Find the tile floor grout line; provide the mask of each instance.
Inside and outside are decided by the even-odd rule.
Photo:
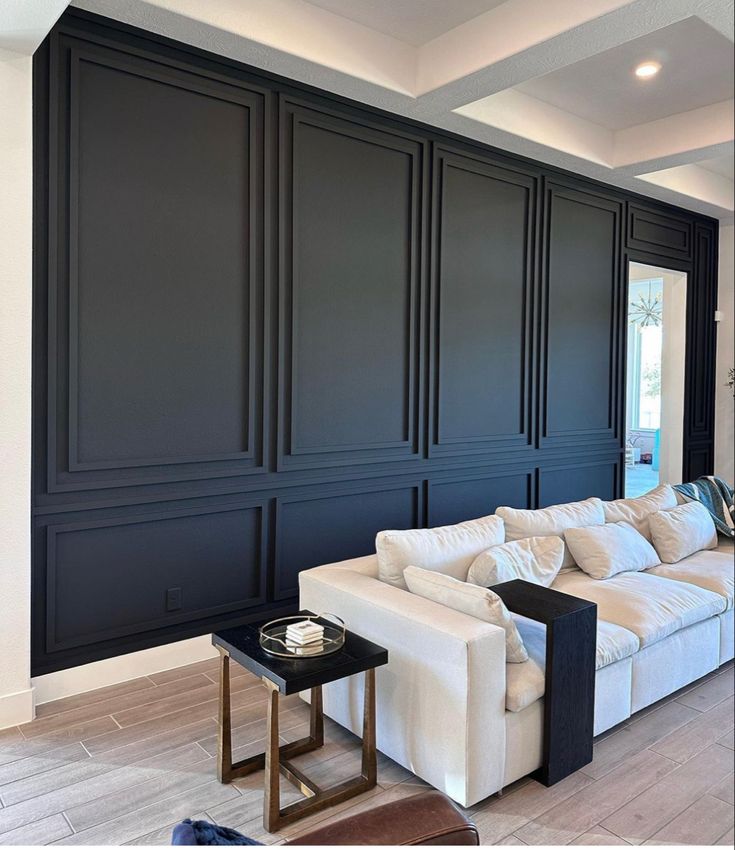
[[[206,678],[205,674],[194,673],[187,676],[171,680],[160,685],[153,682],[151,682],[151,687],[142,689],[139,691],[132,691],[128,693],[116,696],[110,696],[95,702],[89,704],[90,707],[98,703],[100,703],[137,694],[143,695],[150,691],[151,699],[130,708],[142,708],[164,699],[172,698],[181,694],[172,694],[167,697],[158,697],[153,695],[156,689],[158,689],[164,686],[183,681],[188,678],[195,678],[199,676],[203,676]],[[77,710],[82,706],[78,706],[74,708],[63,710],[55,714],[47,715],[37,719],[41,721],[53,718],[62,718],[64,715]],[[208,687],[211,682],[209,683],[203,683],[198,686],[201,688]],[[79,723],[90,722],[90,720],[85,721],[79,721]],[[18,727],[22,735],[23,733],[22,728]],[[95,690],[86,693],[94,694]],[[101,719],[98,717],[96,718],[91,718],[91,720]],[[80,725],[72,723],[68,726]],[[82,696],[84,692],[81,694],[71,696]],[[123,709],[124,712],[131,709]],[[99,717],[104,717],[109,715],[102,715]],[[193,692],[198,688],[194,688]],[[29,723],[33,723],[33,721],[29,721]],[[149,678],[147,677],[139,677],[142,678]]]
[[[654,838],[654,836],[671,824],[675,820],[690,809],[704,797],[708,795],[708,791],[707,790],[693,800],[685,808],[678,812],[651,834],[642,840],[641,844]],[[727,830],[725,830],[724,835]]]
[[[217,697],[210,697],[209,699],[205,699],[188,706],[184,709],[180,708],[174,708],[170,711],[123,726],[120,725],[113,715],[109,715],[121,729],[132,729],[144,723],[160,720],[168,715],[184,710],[192,710],[207,703],[217,701]],[[160,700],[154,700],[141,706],[136,706],[130,709],[126,709],[116,714],[121,714],[125,711],[143,708],[148,705],[153,705]],[[236,695],[242,694],[254,689],[261,683],[257,683],[243,690],[235,692]],[[233,712],[239,710],[249,707],[247,704],[234,709]],[[218,720],[218,711],[210,718]],[[173,698],[179,694],[164,698],[165,699]],[[200,687],[210,687],[208,685]],[[191,693],[196,693],[196,689]],[[105,735],[110,733],[101,733]]]
[[[109,764],[105,765],[108,769],[92,777],[85,777],[61,787],[68,789],[87,781],[94,779],[101,778],[114,771],[129,768],[140,767],[140,763],[149,759],[164,756],[178,749],[188,746],[186,743],[173,748],[169,751],[158,754],[158,756],[143,755],[134,761],[124,765]],[[76,805],[85,805],[90,802],[99,800],[107,796],[112,796],[113,792],[108,793],[104,793],[98,797],[93,797],[83,803]],[[148,781],[150,781],[151,777],[130,784],[125,790],[136,787]],[[37,797],[30,797],[11,805],[22,805],[30,800],[37,799]],[[203,762],[208,759],[204,758],[199,762],[192,762],[189,766]],[[6,810],[11,810],[13,806],[7,806]],[[214,758],[214,757],[207,754],[207,758]],[[51,814],[63,813],[61,811]],[[53,791],[44,793],[55,793]],[[37,795],[41,797],[46,795]],[[75,808],[78,806],[74,806],[70,808]],[[196,744],[198,742],[191,742]],[[201,748],[205,753],[207,752]]]
[[[76,832],[65,812],[66,811],[61,811],[60,813],[61,815],[64,819],[69,827],[71,831],[71,835],[76,834]]]
[[[82,834],[87,831],[100,828],[99,827],[123,817],[136,814],[138,812],[150,807],[174,798],[188,793],[212,781],[213,777],[206,777],[201,784],[194,785],[190,788],[183,791],[179,790],[169,795],[142,806],[134,812],[128,812],[91,825],[78,833],[72,828],[73,832],[76,834]],[[140,786],[151,780],[150,778],[129,786],[126,790]],[[100,798],[94,798],[97,802],[107,796],[114,796],[115,791]],[[73,806],[67,811],[70,811],[81,806]],[[61,813],[64,814],[67,820],[66,811]],[[79,805],[88,805],[86,803]]]

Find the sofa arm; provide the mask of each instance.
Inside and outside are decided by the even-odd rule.
[[[406,845],[479,846],[479,836],[475,825],[443,795],[434,790],[382,805],[372,809],[328,823],[286,843],[291,845],[326,846],[340,845],[344,846],[367,845],[396,846]]]
[[[388,649],[389,664],[376,670],[377,749],[466,807],[502,789],[505,755],[505,633],[502,629],[352,570],[321,567],[300,573],[300,607],[320,613],[332,612],[343,618],[348,628]],[[359,675],[324,686],[324,712],[357,735],[361,733],[363,680]]]

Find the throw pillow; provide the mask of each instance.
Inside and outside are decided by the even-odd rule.
[[[481,620],[499,626],[505,630],[506,638],[506,661],[510,663],[520,663],[528,660],[528,655],[515,623],[501,598],[491,590],[472,585],[443,574],[409,565],[404,571],[405,581],[410,592]]]
[[[518,509],[507,507],[499,507],[495,514],[504,520],[507,542],[535,536],[563,536],[565,529],[591,526],[604,524],[605,519],[602,501],[598,498],[594,497],[583,501],[551,506],[546,508],[535,510]],[[566,569],[575,565],[575,560],[566,545],[561,569]]]
[[[718,542],[715,524],[707,508],[701,502],[691,502],[666,510],[658,511],[649,518],[653,544],[662,562],[667,563],[675,563],[701,550],[717,548]]]
[[[388,530],[379,532],[376,538],[376,550],[378,561],[378,575],[381,580],[399,588],[406,589],[403,573],[407,566],[412,565],[442,573],[464,581],[471,563],[478,554],[490,547],[504,542],[504,527],[501,518],[489,516],[451,526],[436,527],[430,529]]]
[[[651,541],[649,517],[658,511],[676,507],[677,501],[675,492],[670,484],[663,484],[639,497],[603,502],[603,506],[606,522],[626,522],[631,525],[649,541]]]
[[[569,529],[564,533],[566,542],[580,568],[594,579],[606,579],[623,572],[644,570],[659,564],[660,560],[654,548],[635,528],[624,522],[616,522],[594,527]]]
[[[493,547],[478,555],[472,563],[467,576],[467,582],[485,587],[515,579],[521,579],[547,587],[551,586],[561,568],[564,556],[564,541],[558,535],[547,537],[531,537]]]

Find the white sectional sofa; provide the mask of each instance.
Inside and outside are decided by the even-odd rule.
[[[526,663],[506,664],[504,629],[380,580],[376,554],[304,571],[300,576],[301,608],[340,615],[349,628],[389,649],[389,664],[377,670],[377,748],[465,807],[472,805],[540,767],[542,759],[545,629],[537,623],[515,617],[529,655]],[[624,572],[601,581],[574,567],[562,571],[550,587],[598,604],[594,734],[600,734],[645,707],[710,672],[733,657],[733,546],[729,540],[714,549],[698,552],[674,564],[662,564],[642,572]],[[326,685],[323,699],[327,715],[359,735],[362,721],[362,676]]]

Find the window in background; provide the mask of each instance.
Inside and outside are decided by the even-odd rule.
[[[663,279],[631,282],[629,290],[629,373],[632,385],[631,412],[631,428],[637,430],[655,430],[660,428],[661,416],[662,323]]]
[[[628,497],[639,495],[651,489],[661,481],[675,482],[681,480],[683,449],[684,356],[686,324],[686,298],[687,276],[681,271],[631,262],[628,269],[627,328],[625,492]]]

